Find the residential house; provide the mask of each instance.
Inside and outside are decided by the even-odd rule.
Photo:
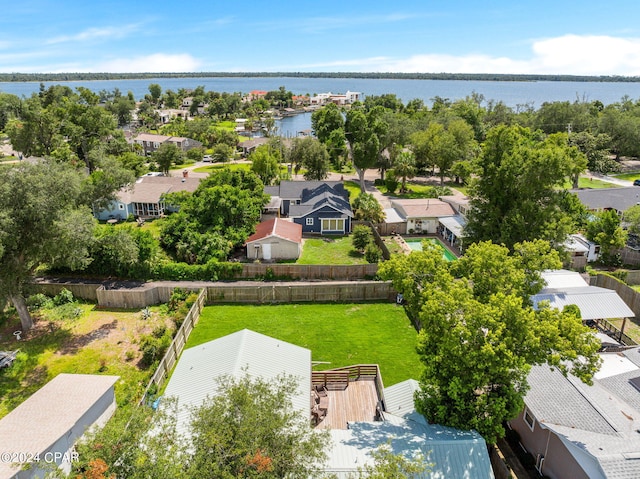
[[[578,272],[563,270],[543,271],[542,276],[545,286],[539,293],[531,297],[532,303],[536,309],[541,302],[548,302],[550,307],[562,310],[566,305],[576,305],[580,310],[582,321],[597,321],[610,319],[631,318],[636,315],[614,290],[589,285]]]
[[[398,217],[402,219],[406,224],[406,231],[410,234],[436,234],[439,230],[439,223],[441,218],[450,217],[454,216],[455,212],[450,204],[438,199],[426,198],[424,199],[395,199],[391,200],[391,206],[396,212]]]
[[[246,158],[248,156],[253,152],[260,146],[267,144],[269,141],[269,139],[265,137],[260,137],[238,142],[237,147],[241,152],[242,156]]]
[[[317,105],[321,106],[330,103],[334,103],[341,106],[350,105],[358,101],[362,101],[362,93],[348,91],[344,94],[334,94],[330,92],[317,94],[309,99],[309,103],[312,105]]]
[[[377,365],[360,365],[326,371],[312,371],[311,351],[246,329],[184,351],[167,385],[165,396],[176,397],[178,409],[177,418],[179,431],[188,434],[191,409],[217,393],[216,379],[224,375],[239,377],[246,373],[269,381],[284,374],[298,378],[298,386],[291,396],[294,410],[309,419],[310,427],[329,430],[332,440],[328,450],[329,462],[323,471],[342,479],[373,461],[369,453],[392,439],[393,452],[410,456],[417,452],[423,453],[431,466],[428,472],[416,477],[423,478],[462,477],[473,479],[493,479],[485,442],[477,433],[430,425],[416,413],[412,403],[415,380],[384,389]]]
[[[521,444],[531,454],[540,473],[553,479],[603,479],[607,478],[632,479],[640,477],[640,395],[640,350],[636,347],[613,353],[601,353],[602,365],[590,386],[569,373],[566,377],[557,369],[544,365],[534,366],[528,376],[529,390],[524,398],[525,408],[509,425],[519,434]]]
[[[279,218],[272,218],[257,225],[256,232],[247,239],[245,244],[247,257],[249,259],[273,260],[294,259],[298,259],[302,250],[302,225]]]
[[[632,206],[640,204],[640,188],[636,187],[622,187],[620,188],[580,189],[576,190],[571,190],[572,193],[576,194],[582,203],[588,210],[596,212],[607,210],[614,210],[622,217],[624,212]]]
[[[74,374],[59,374],[12,411],[0,420],[0,451],[2,455],[0,462],[0,479],[29,479],[35,477],[42,477],[48,472],[36,466],[23,470],[12,464],[12,458],[34,459],[36,454],[47,467],[54,463],[62,469],[66,474],[70,473],[72,463],[77,457],[73,446],[89,427],[102,427],[116,410],[114,386],[119,376]]]
[[[600,245],[590,241],[587,238],[580,234],[571,234],[567,239],[563,245],[564,249],[570,254],[569,266],[573,269],[578,270],[582,270],[586,267],[587,263],[596,261],[598,259],[600,251]]]
[[[202,143],[198,141],[184,137],[176,137],[163,135],[159,135],[147,133],[140,133],[131,140],[130,141],[135,144],[141,145],[145,156],[149,156],[157,150],[163,143],[171,143],[177,146],[181,151],[185,152],[191,149],[201,147]]]
[[[155,176],[144,176],[137,179],[133,185],[124,188],[118,192],[116,200],[111,202],[105,209],[94,210],[94,216],[99,220],[105,221],[110,220],[125,220],[131,215],[142,218],[155,218],[160,217],[167,212],[175,210],[164,202],[163,195],[168,193],[181,191],[194,192],[200,184],[200,178]]]
[[[353,213],[349,201],[349,195],[342,182],[336,181],[282,181],[279,185],[266,187],[264,192],[272,197],[280,200],[280,215],[289,217],[296,223],[302,225],[303,233],[336,234],[346,234],[350,232]]]

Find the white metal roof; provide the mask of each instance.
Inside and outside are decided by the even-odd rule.
[[[95,404],[101,398],[112,388],[119,378],[119,376],[78,374],[59,374],[12,411],[0,421],[0,453],[19,453],[44,454],[58,441],[67,435]],[[0,461],[0,478],[13,477],[15,471],[8,462]]]
[[[252,376],[269,380],[283,374],[295,376],[298,381],[298,388],[292,396],[292,402],[295,409],[310,417],[311,365],[311,351],[307,349],[264,335],[246,329],[185,350],[177,364],[165,390],[165,396],[172,396],[178,399],[178,427],[186,432],[190,419],[190,411],[192,407],[200,406],[207,397],[216,395],[218,378],[227,375],[238,377],[243,376],[246,372]]]
[[[405,218],[401,216],[401,214],[394,208],[386,208],[385,210],[384,208],[385,218],[385,223],[401,223],[405,221]]]
[[[543,301],[548,301],[551,307],[562,310],[566,305],[576,305],[580,310],[582,320],[609,319],[626,318],[635,317],[634,313],[626,304],[614,290],[592,286],[588,286],[579,288],[578,287],[561,290],[556,290],[548,289],[539,294],[533,296],[532,301],[535,308]]]
[[[384,391],[385,405],[386,411],[400,417],[405,417],[415,411],[414,400],[414,396],[416,391],[420,390],[418,381],[411,379],[407,380],[385,388]]]
[[[581,275],[580,273],[567,270],[548,270],[541,273],[542,278],[546,284],[545,288],[556,289],[588,286],[588,284]]]
[[[439,222],[453,232],[455,236],[459,238],[463,236],[463,232],[466,222],[464,218],[460,215],[455,215],[457,216],[443,217],[439,218]]]

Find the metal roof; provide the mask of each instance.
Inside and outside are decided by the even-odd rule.
[[[463,232],[466,222],[464,218],[460,215],[439,218],[439,222],[451,231],[455,236],[459,238],[463,236]]]
[[[16,453],[45,454],[57,442],[63,438],[67,439],[74,427],[81,425],[83,430],[89,425],[82,422],[87,420],[86,415],[96,403],[112,389],[119,377],[109,375],[59,374],[12,411],[0,421],[0,448],[3,453]],[[13,477],[16,471],[9,463],[0,461],[0,478]],[[77,438],[70,437],[72,442]],[[110,406],[112,402],[104,406]],[[100,415],[105,411],[99,411]]]
[[[635,317],[634,313],[626,304],[614,290],[592,286],[561,289],[546,289],[531,298],[535,309],[542,301],[548,301],[550,307],[561,310],[568,305],[576,305],[580,310],[582,320],[609,319]]]
[[[422,454],[431,466],[426,472],[416,475],[416,479],[444,479],[452,478],[475,479],[489,479],[494,477],[484,439],[475,431],[462,431],[442,426],[407,420],[385,413],[386,421],[376,422],[364,422],[350,423],[347,430],[330,430],[332,444],[328,454],[329,460],[325,472],[335,474],[337,478],[341,479],[350,477],[366,464],[371,462],[370,452],[390,442],[391,452],[409,457]]]
[[[546,284],[545,288],[556,289],[560,289],[578,287],[586,287],[588,284],[580,273],[567,270],[548,270],[541,273],[542,278]]]
[[[298,387],[292,396],[293,408],[310,417],[311,365],[311,350],[245,329],[185,350],[177,364],[164,393],[167,397],[172,396],[178,399],[178,427],[186,432],[190,419],[191,408],[201,406],[206,398],[215,395],[217,391],[217,380],[221,377],[227,375],[238,377],[248,374],[268,380],[283,374],[295,376],[298,381]]]
[[[407,380],[385,388],[384,390],[385,406],[386,411],[400,417],[405,417],[415,411],[414,400],[415,392],[420,390],[419,382],[413,379],[409,379]]]

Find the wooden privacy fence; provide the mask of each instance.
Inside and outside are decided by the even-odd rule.
[[[634,313],[636,317],[640,317],[640,294],[632,288],[616,278],[605,274],[599,274],[590,277],[590,283],[591,285],[605,288],[615,290],[621,298]]]
[[[216,283],[207,287],[208,304],[226,303],[270,304],[279,303],[314,302],[348,302],[371,301],[390,301],[395,299],[396,293],[393,289],[390,282],[370,281],[360,281],[356,282],[329,282],[307,283],[294,282],[254,283],[250,285],[243,283]]]
[[[168,376],[178,359],[185,346],[191,332],[197,323],[199,319],[206,302],[207,293],[206,289],[202,289],[199,293],[197,299],[192,306],[186,316],[181,326],[178,330],[166,353],[161,360],[155,372],[151,378],[142,398],[141,403],[145,400],[150,389],[154,385],[160,388]]]
[[[357,280],[376,277],[378,269],[378,264],[342,265],[310,265],[278,263],[246,263],[242,265],[242,273],[238,279],[248,279],[261,278],[270,276],[274,278],[283,278],[295,280]]]

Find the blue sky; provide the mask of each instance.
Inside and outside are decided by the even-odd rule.
[[[636,0],[584,1],[455,1],[308,1],[126,0],[4,0],[0,16],[0,72],[85,72],[316,71],[502,73],[601,75],[640,75],[640,3]]]

